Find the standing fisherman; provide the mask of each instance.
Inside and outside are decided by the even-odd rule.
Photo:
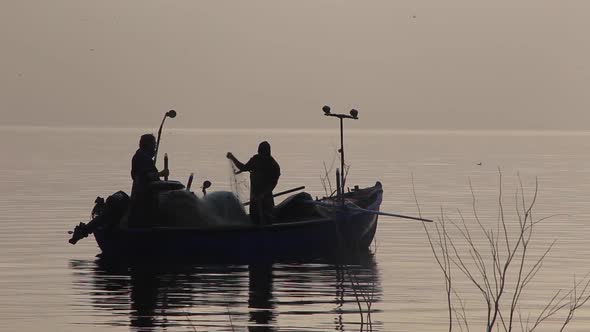
[[[147,221],[145,219],[149,217],[152,208],[152,204],[148,187],[151,182],[159,180],[160,176],[169,176],[169,170],[167,169],[160,171],[155,167],[153,157],[154,159],[156,148],[156,140],[153,134],[145,134],[140,137],[139,147],[132,159],[132,163],[131,176],[133,180],[133,184],[131,194],[130,226],[144,226]]]
[[[239,173],[246,171],[250,172],[250,203],[249,210],[251,219],[257,224],[262,225],[270,223],[274,206],[274,201],[272,193],[278,182],[280,175],[280,169],[279,165],[271,155],[271,147],[269,143],[265,141],[259,144],[258,149],[258,154],[254,155],[246,164],[241,163],[231,152],[227,152],[227,158],[231,160],[239,170]]]

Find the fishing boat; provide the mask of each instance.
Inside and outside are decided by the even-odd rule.
[[[71,233],[70,243],[74,243],[92,233],[104,257],[152,258],[158,257],[191,259],[214,262],[249,262],[262,259],[292,259],[322,257],[332,257],[352,252],[366,251],[374,239],[379,215],[383,215],[428,221],[418,218],[380,212],[384,189],[379,181],[372,186],[363,188],[358,186],[345,190],[346,179],[344,175],[344,146],[343,119],[358,119],[358,111],[352,109],[349,114],[333,114],[327,105],[323,109],[325,115],[340,119],[340,134],[341,141],[340,154],[341,168],[336,170],[336,189],[331,196],[313,199],[308,193],[292,194],[274,208],[272,224],[256,225],[251,223],[208,226],[204,227],[168,226],[166,220],[160,220],[156,225],[148,227],[123,227],[120,221],[128,210],[129,198],[124,192],[118,192],[105,201],[97,199],[92,221],[87,224],[81,223]],[[178,181],[157,181],[152,189],[161,192],[191,189],[192,176],[186,187]],[[166,117],[175,117],[177,113],[168,111],[158,133],[157,156],[162,126]],[[207,180],[203,188],[203,194],[210,184]]]
[[[316,206],[305,210],[310,211],[308,215],[291,216],[280,211],[296,209],[296,205],[306,205],[305,201],[296,201],[296,195],[286,199],[284,204],[280,204],[274,209],[284,217],[277,218],[269,225],[237,225],[210,228],[172,227],[163,226],[139,228],[117,228],[99,227],[92,232],[104,256],[151,257],[159,256],[183,258],[191,258],[207,261],[250,261],[262,258],[289,258],[294,259],[337,255],[341,252],[347,252],[367,249],[372,241],[377,228],[377,214],[353,210],[353,205],[372,211],[378,211],[381,203],[383,190],[378,182],[375,186],[348,193],[343,197],[350,208],[338,208],[341,203],[332,198],[323,199],[316,202],[335,206]]]

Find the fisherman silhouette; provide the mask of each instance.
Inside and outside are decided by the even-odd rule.
[[[258,154],[254,155],[246,164],[241,163],[231,152],[227,152],[227,158],[230,159],[239,170],[237,174],[246,171],[250,172],[250,201],[249,210],[251,219],[257,224],[269,224],[271,221],[274,204],[272,193],[278,182],[280,175],[280,166],[271,155],[271,147],[269,143],[265,141],[259,144],[258,149]]]
[[[132,159],[132,163],[131,176],[133,180],[133,184],[131,194],[131,205],[129,221],[129,226],[145,226],[148,222],[148,218],[153,207],[152,206],[151,194],[149,190],[149,186],[150,182],[159,181],[160,176],[169,176],[169,170],[165,169],[159,172],[154,163],[154,157],[156,149],[156,140],[153,134],[145,134],[140,137],[139,147]]]

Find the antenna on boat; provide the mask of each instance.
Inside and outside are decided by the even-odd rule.
[[[342,195],[344,192],[345,184],[345,180],[344,159],[344,147],[343,124],[343,119],[349,119],[358,120],[358,110],[352,108],[349,114],[337,114],[331,113],[331,108],[327,105],[322,108],[325,116],[335,117],[340,119],[340,136],[341,146],[339,151],[341,159],[341,167],[340,171],[341,171],[339,179],[340,181],[339,191]]]
[[[175,110],[170,110],[165,113],[165,114],[158,131],[158,135],[156,144],[156,148],[154,156],[154,165],[156,164],[159,146],[160,144],[161,135],[164,123],[167,117],[174,118],[175,118],[177,114]]]

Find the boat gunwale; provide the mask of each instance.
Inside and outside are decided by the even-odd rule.
[[[177,232],[208,233],[240,232],[247,231],[257,231],[285,229],[295,228],[329,222],[341,222],[340,218],[329,217],[318,217],[294,221],[284,222],[266,225],[232,225],[217,227],[187,227],[159,226],[146,227],[120,228],[112,230],[119,233],[143,233],[141,234],[160,232]],[[368,192],[373,191],[382,196],[383,190],[380,185],[361,189]],[[352,211],[347,211],[347,217],[362,214],[366,214],[366,212]],[[336,198],[333,197],[329,198],[325,198],[314,201],[318,202],[328,200],[335,200]],[[334,208],[340,208],[339,204],[335,201]],[[345,194],[345,198],[351,194],[355,192],[350,192]],[[371,205],[380,199],[371,201]],[[99,231],[105,232],[104,229]]]

